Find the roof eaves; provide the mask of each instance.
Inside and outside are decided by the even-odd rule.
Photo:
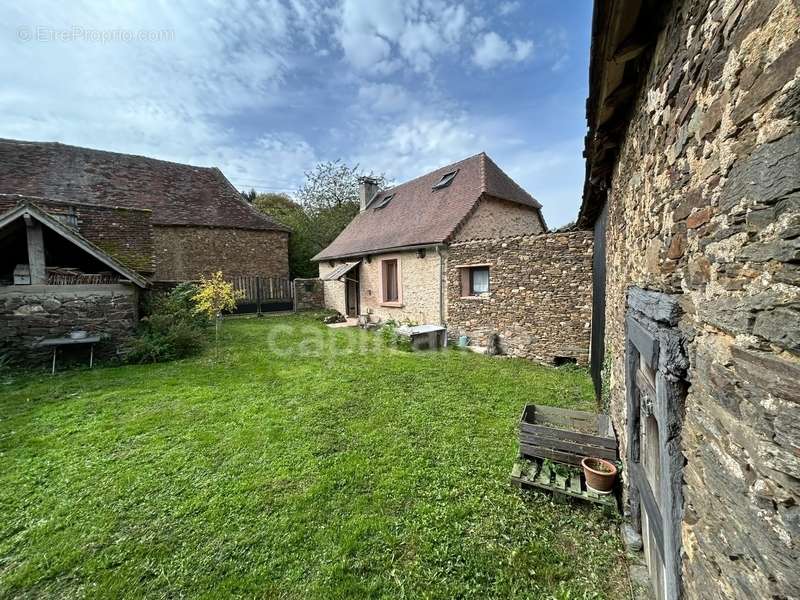
[[[105,264],[126,277],[144,289],[149,286],[149,281],[134,270],[128,267],[76,232],[52,217],[46,212],[31,202],[26,201],[0,216],[0,228],[25,215],[29,215],[70,241]]]
[[[434,241],[416,244],[388,247],[360,250],[348,253],[336,255],[331,255],[323,254],[324,250],[311,258],[311,262],[322,262],[332,260],[338,260],[352,258],[360,258],[368,255],[385,254],[395,252],[408,251],[439,246],[448,243],[444,240]]]

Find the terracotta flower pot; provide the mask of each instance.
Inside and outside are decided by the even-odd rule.
[[[612,463],[604,459],[592,457],[585,457],[581,462],[587,486],[598,493],[607,494],[611,492],[617,475],[617,467]]]

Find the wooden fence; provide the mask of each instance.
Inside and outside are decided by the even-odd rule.
[[[233,285],[235,289],[241,292],[242,296],[238,301],[237,312],[258,312],[291,309],[293,300],[293,287],[289,279],[273,277],[249,276],[238,276],[227,278]]]

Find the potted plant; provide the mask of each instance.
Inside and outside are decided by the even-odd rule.
[[[587,487],[600,494],[607,494],[611,493],[617,474],[617,467],[611,462],[602,458],[590,457],[584,457],[581,462]]]

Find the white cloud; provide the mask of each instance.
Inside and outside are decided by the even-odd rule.
[[[378,131],[372,131],[371,143],[367,143],[351,160],[362,165],[365,169],[377,172],[384,172],[399,183],[481,151],[484,140],[480,133],[473,130],[465,116],[451,117],[428,115],[421,117],[414,117],[399,123],[387,123]]]
[[[501,15],[506,16],[518,10],[521,5],[519,1],[506,1],[508,2],[503,2],[498,6],[498,11]]]
[[[481,68],[486,69],[492,68],[502,63],[523,61],[531,56],[533,51],[533,42],[529,40],[521,40],[517,39],[510,43],[492,30],[481,37],[475,47],[472,57],[473,62]]]
[[[400,85],[388,83],[367,83],[359,87],[358,97],[363,107],[367,110],[371,110],[381,113],[395,113],[412,109],[416,104],[412,99],[409,93]]]
[[[420,4],[395,0],[342,0],[336,36],[347,60],[351,65],[363,73],[388,74],[406,65],[417,72],[426,72],[431,69],[436,58],[448,52],[455,52],[465,42],[464,34],[468,27],[469,16],[464,5],[447,4],[433,0],[426,0]]]
[[[308,45],[318,33],[306,34],[300,12],[309,2],[294,0],[294,8],[276,0],[265,0],[255,9],[240,3],[210,7],[192,2],[149,5],[145,11],[136,3],[101,6],[88,3],[61,3],[0,7],[0,54],[16,58],[0,62],[0,77],[6,84],[0,94],[0,137],[53,141],[145,155],[205,166],[218,165],[233,181],[278,180],[283,184],[299,176],[315,159],[309,145],[291,136],[284,145],[256,130],[247,139],[224,123],[246,111],[267,111],[282,101],[279,91],[293,67],[294,32]],[[158,41],[92,41],[86,33],[65,40],[64,33],[73,34],[77,29],[102,33],[123,29],[130,32],[166,32]],[[30,41],[21,40],[20,30],[35,37]]]

